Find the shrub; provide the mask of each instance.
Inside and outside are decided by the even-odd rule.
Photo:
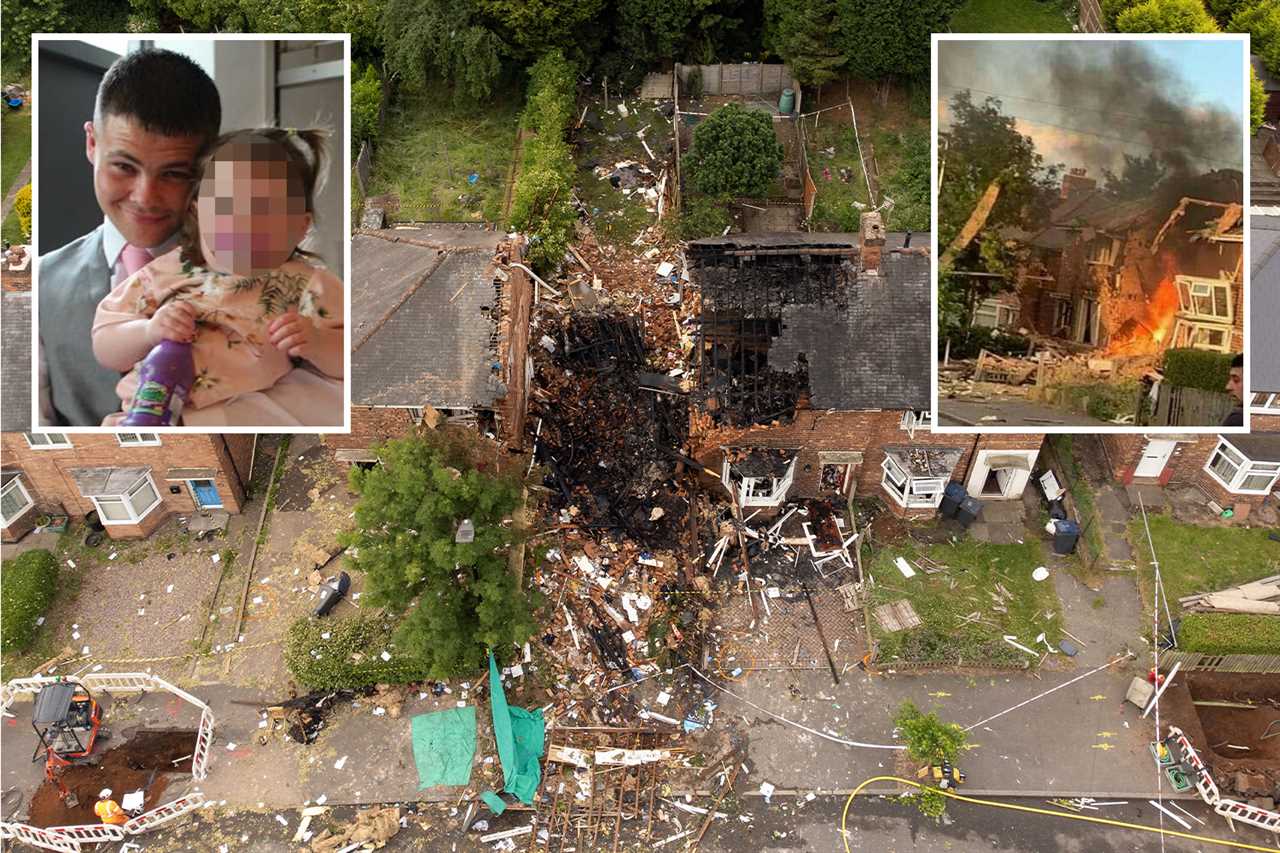
[[[44,615],[56,595],[59,566],[53,554],[49,550],[37,549],[24,552],[13,559],[5,562],[0,578],[0,651],[6,652],[23,651],[31,645],[37,632],[37,620]]]
[[[1265,113],[1267,105],[1267,95],[1264,85],[1258,76],[1255,69],[1251,65],[1250,70],[1250,136],[1255,135],[1265,120]]]
[[[1280,618],[1266,615],[1223,613],[1192,613],[1183,615],[1178,634],[1178,646],[1180,650],[1218,655],[1223,654],[1243,654],[1270,655],[1280,648]]]
[[[686,77],[683,89],[681,93],[687,98],[691,100],[698,100],[702,97],[704,86],[703,77],[701,66],[693,66],[689,71]]]
[[[726,208],[727,200],[692,194],[684,203],[680,211],[677,228],[679,237],[684,240],[692,240],[721,235],[732,222],[730,215]]]
[[[16,195],[14,203],[14,210],[17,214],[24,239],[30,239],[32,224],[32,187],[29,183],[20,189]]]
[[[783,148],[776,138],[769,113],[747,109],[736,103],[731,103],[717,109],[694,129],[692,146],[686,160],[690,182],[697,191],[710,196],[728,195],[760,198],[767,195],[783,161]]]
[[[1223,392],[1228,379],[1231,363],[1235,355],[1191,348],[1167,349],[1163,365],[1164,381],[1173,386],[1196,388],[1208,391]]]
[[[543,273],[556,267],[561,261],[572,238],[577,217],[572,201],[573,162],[564,134],[572,120],[576,93],[576,74],[559,49],[544,54],[529,70],[529,84],[526,104],[520,123],[537,134],[526,143],[522,167],[512,198],[511,226],[529,239],[525,258],[534,269]]]
[[[379,117],[381,105],[382,85],[376,69],[370,64],[360,76],[354,68],[351,96],[351,118],[353,151],[358,151],[361,140],[376,140],[379,133]]]
[[[294,622],[287,632],[284,651],[285,662],[294,679],[300,684],[313,689],[354,689],[378,683],[402,684],[424,680],[428,677],[426,664],[395,649],[390,639],[398,621],[390,615],[361,613],[346,619],[304,617]],[[383,652],[390,654],[390,660],[383,660]]]
[[[1115,19],[1115,30],[1124,33],[1211,33],[1219,31],[1219,27],[1206,10],[1201,0],[1145,0],[1120,12]]]
[[[1273,74],[1280,74],[1280,0],[1257,0],[1257,2],[1242,5],[1231,18],[1228,29],[1235,33],[1247,33],[1251,34],[1250,47],[1252,52],[1260,57],[1265,68]]]
[[[936,763],[945,760],[954,762],[967,740],[967,735],[959,725],[952,723],[944,723],[932,712],[926,715],[913,703],[909,700],[902,702],[894,719],[895,724],[902,738],[906,743],[909,757],[918,762]]]
[[[1025,357],[1030,343],[1029,338],[986,327],[972,327],[965,329],[941,330],[939,338],[939,356],[945,351],[948,338],[951,344],[950,353],[951,358],[959,359],[976,358],[982,349],[995,354],[1006,356]]]

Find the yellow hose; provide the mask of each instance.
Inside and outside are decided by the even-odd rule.
[[[1163,830],[1159,828],[1104,818],[1055,811],[1029,806],[975,799],[940,789],[936,789],[946,797],[973,804],[1083,821],[1128,829],[1158,833],[1199,842],[1264,853],[1278,853],[1279,847],[1266,847],[1171,830]],[[849,808],[854,798],[868,785],[876,782],[890,781],[921,788],[926,787],[915,781],[892,776],[875,776],[862,781],[849,795],[842,812],[840,827],[841,835],[846,853],[851,853],[846,827]]]

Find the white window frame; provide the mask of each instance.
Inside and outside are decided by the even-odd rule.
[[[1251,460],[1241,451],[1221,437],[1218,443],[1206,462],[1203,469],[1212,478],[1224,488],[1235,494],[1248,494],[1267,495],[1275,488],[1280,476],[1280,462],[1256,462]],[[1225,478],[1213,469],[1213,464],[1221,456],[1234,471],[1229,478]],[[1265,488],[1257,489],[1244,488],[1243,484],[1247,479],[1259,476],[1270,477]]]
[[[0,490],[0,499],[16,488],[22,495],[26,502],[24,506],[11,517],[4,516],[2,503],[0,503],[0,524],[6,528],[18,520],[26,513],[33,508],[35,504],[29,492],[22,483],[20,475],[15,477]]]
[[[122,447],[157,446],[161,445],[161,440],[158,433],[133,432],[131,433],[116,433],[115,435],[119,445]]]
[[[886,455],[882,462],[882,488],[900,505],[906,508],[936,508],[940,505],[948,479],[943,477],[911,477],[891,456]]]
[[[1180,306],[1179,315],[1190,319],[1230,326],[1234,318],[1234,308],[1232,294],[1232,281],[1224,279],[1210,279],[1191,276],[1179,275],[1176,278]],[[1197,300],[1209,299],[1209,311],[1204,311]],[[1218,311],[1219,295],[1225,309],[1225,314]]]
[[[1051,295],[1055,304],[1053,326],[1054,330],[1064,329],[1070,334],[1075,322],[1075,305],[1069,296],[1061,295]]]
[[[416,426],[422,425],[424,414],[424,407],[406,407],[407,410],[412,422]]]
[[[1001,302],[998,297],[990,297],[975,304],[971,325],[999,329],[1006,328],[1016,324],[1019,313],[1018,309]],[[980,314],[985,322],[978,322]]]
[[[1179,348],[1186,347],[1226,353],[1230,351],[1233,334],[1232,326],[1217,323],[1213,323],[1190,319],[1179,314],[1175,324],[1170,346]],[[1212,335],[1221,335],[1221,343],[1216,345],[1207,338]]]
[[[775,507],[782,504],[793,481],[796,458],[792,458],[783,477],[743,477],[738,492],[739,504],[744,507]]]
[[[1280,413],[1280,393],[1260,392],[1255,392],[1251,398],[1250,409],[1264,413]]]
[[[163,504],[163,498],[150,473],[146,473],[121,494],[117,495],[109,495],[89,496],[98,512],[100,522],[105,526],[131,524],[136,524],[145,518],[157,507]],[[130,501],[141,489],[144,484],[149,485],[156,497],[155,501],[140,512],[136,510]],[[130,516],[125,519],[108,519],[101,503],[104,500],[120,504]]]
[[[929,410],[905,410],[900,421],[900,429],[908,432],[909,437],[913,439],[915,430],[922,428],[932,432],[933,426],[933,413]]]
[[[1088,264],[1104,266],[1114,266],[1115,260],[1119,253],[1121,243],[1118,239],[1101,236],[1096,238],[1089,246],[1089,253]]]
[[[23,433],[30,449],[38,450],[68,449],[74,447],[66,433]],[[40,439],[39,444],[32,439]]]

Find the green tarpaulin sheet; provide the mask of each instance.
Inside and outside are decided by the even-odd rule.
[[[475,707],[470,706],[414,716],[411,721],[413,752],[419,778],[419,789],[437,785],[458,786],[466,785],[470,782],[476,742],[476,724]]]
[[[531,804],[540,781],[540,762],[544,749],[545,726],[541,710],[532,711],[508,705],[495,658],[489,653],[491,705],[495,738],[504,776],[505,791],[514,794],[522,803]]]

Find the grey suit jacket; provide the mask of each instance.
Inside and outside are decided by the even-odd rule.
[[[110,292],[112,273],[103,251],[103,229],[100,225],[94,231],[38,259],[37,280],[40,338],[48,376],[50,399],[58,425],[99,426],[105,416],[120,410],[120,399],[114,389],[122,374],[100,365],[93,354],[91,330],[97,304]]]

